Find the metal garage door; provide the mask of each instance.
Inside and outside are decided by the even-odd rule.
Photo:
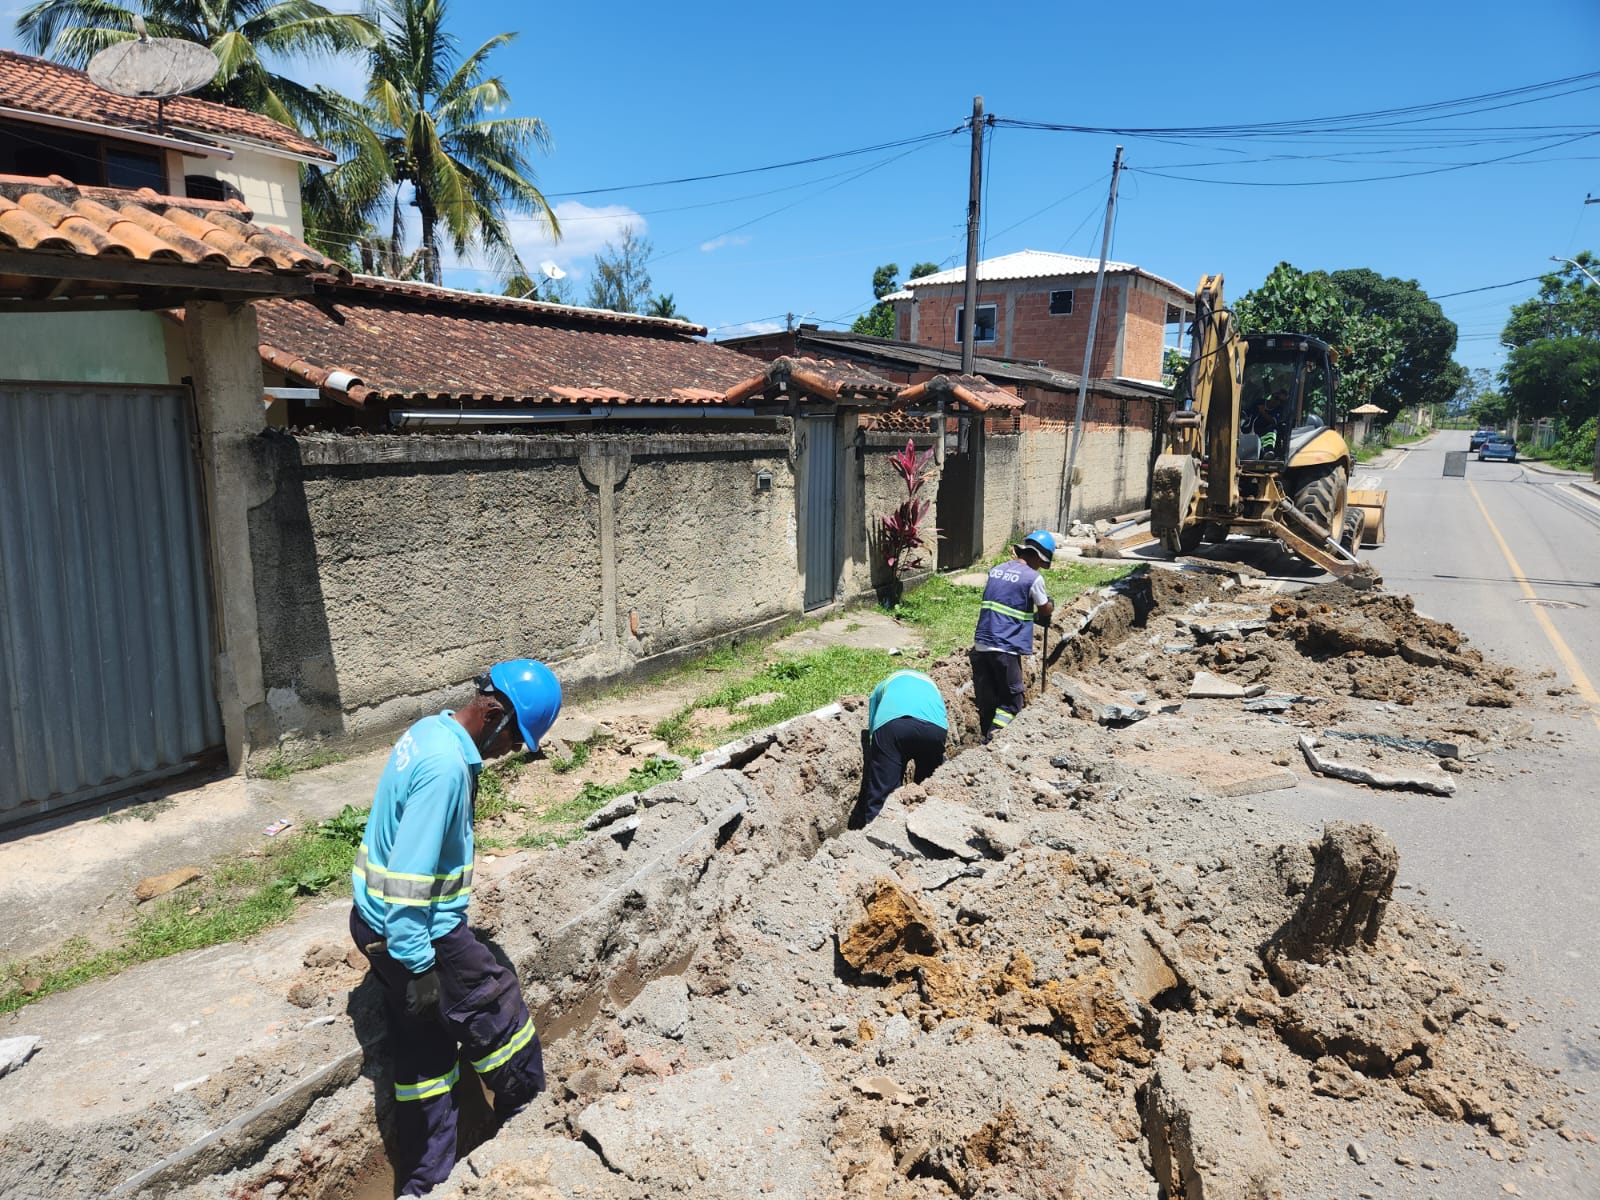
[[[0,826],[169,774],[222,742],[222,731],[210,673],[210,620],[196,475],[190,451],[187,393],[183,389],[73,384],[0,383]]]
[[[838,569],[835,537],[839,488],[834,415],[805,416],[802,425],[806,438],[805,557],[804,608],[809,609],[830,603],[835,599]]]

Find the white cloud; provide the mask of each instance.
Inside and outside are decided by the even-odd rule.
[[[515,245],[524,262],[536,262],[551,258],[570,272],[577,262],[590,258],[607,244],[619,241],[624,228],[631,227],[636,238],[648,234],[648,224],[644,217],[625,205],[588,206],[576,201],[561,201],[554,206],[554,212],[561,228],[560,240],[552,239],[545,223],[513,213],[511,221]]]
[[[739,234],[737,235],[723,235],[703,243],[698,247],[702,252],[710,253],[728,246],[737,246],[749,243],[752,238],[748,235]]]

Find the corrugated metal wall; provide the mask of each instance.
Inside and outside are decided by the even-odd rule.
[[[209,605],[196,475],[189,445],[188,397],[182,389],[70,384],[0,384],[0,826],[166,774],[222,742],[222,730],[211,679]]]
[[[829,603],[835,598],[839,570],[836,549],[838,478],[835,416],[830,414],[823,416],[806,416],[801,420],[806,439],[806,537],[804,606],[808,609]]]

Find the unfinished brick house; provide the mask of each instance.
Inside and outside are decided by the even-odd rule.
[[[1026,250],[979,262],[975,333],[976,354],[1042,363],[1058,370],[1081,372],[1098,260],[1071,255]],[[1183,333],[1194,312],[1192,293],[1131,263],[1108,262],[1090,378],[1160,381],[1164,348],[1183,345]],[[897,340],[948,350],[959,349],[962,340],[965,266],[911,280],[904,289],[885,298],[894,305]]]

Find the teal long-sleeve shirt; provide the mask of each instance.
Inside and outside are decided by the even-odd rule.
[[[470,900],[474,858],[473,806],[476,778],[483,760],[467,731],[447,712],[418,721],[395,745],[382,774],[352,875],[355,905],[364,921],[387,940],[387,954],[416,975],[433,968],[433,943],[464,920]]]
[[[870,695],[868,709],[868,727],[874,732],[888,722],[903,716],[910,716],[944,728],[949,728],[946,707],[937,686],[928,675],[914,670],[904,670],[892,674],[879,684]]]

